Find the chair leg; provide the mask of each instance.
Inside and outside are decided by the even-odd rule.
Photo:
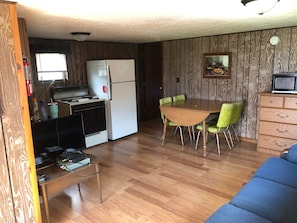
[[[225,131],[223,131],[223,133],[225,137],[225,139],[227,143],[230,150],[231,150],[231,146]]]
[[[190,126],[186,127],[188,128],[188,132],[190,140],[192,141],[192,139],[195,140],[192,138],[192,134]]]
[[[180,126],[176,126],[176,127],[172,135],[175,135],[179,127]]]
[[[231,133],[230,129],[229,128],[227,129],[229,137],[231,144],[232,148],[234,148],[234,145]]]
[[[183,127],[179,126],[178,127],[180,131],[180,134],[182,146],[184,146],[184,142],[183,137],[182,128]]]
[[[192,135],[194,141],[195,139],[195,131],[194,126],[191,126],[192,130]]]
[[[201,132],[201,130],[199,130],[197,134],[197,136],[195,146],[195,150],[197,150],[200,136]]]
[[[216,138],[217,144],[218,155],[220,155],[220,146],[219,137],[218,133],[215,134]]]
[[[231,125],[231,127],[234,133],[234,136],[237,142],[240,142],[238,135],[236,132],[234,125]]]

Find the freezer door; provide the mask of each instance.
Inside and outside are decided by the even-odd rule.
[[[107,67],[104,63],[100,63],[103,61],[87,61],[87,73],[88,83],[90,91],[90,94],[93,95],[100,97],[98,98],[106,99],[110,99],[110,97],[109,72]]]
[[[138,132],[137,115],[136,101],[135,82],[126,82],[124,83],[112,84],[112,97],[113,99],[107,102],[107,122],[108,138],[111,140],[115,140],[128,135]]]
[[[106,63],[108,67],[111,81],[111,83],[117,83],[129,81],[135,81],[135,67],[134,60],[132,59],[121,60],[123,59],[119,60],[106,60]]]

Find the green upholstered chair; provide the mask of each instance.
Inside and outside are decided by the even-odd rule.
[[[179,94],[181,95],[176,95],[171,98],[173,98],[173,102],[183,101],[186,100],[186,95],[184,94]],[[195,139],[195,133],[194,126],[187,126],[189,134],[190,140]]]
[[[197,150],[198,146],[201,133],[203,130],[203,125],[204,124],[200,123],[196,126],[197,131],[198,129],[196,140],[195,146],[195,150]],[[205,127],[207,128],[205,129],[209,128],[207,127],[214,124],[216,124],[217,120],[218,119],[211,119],[213,120],[206,121]],[[206,138],[207,138],[208,134],[208,133],[206,130]]]
[[[216,124],[209,125],[207,128],[207,130],[210,134],[211,133],[215,134],[217,143],[218,154],[220,155],[220,147],[219,134],[222,133],[223,133],[226,141],[228,145],[229,149],[231,149],[231,146],[229,140],[227,134],[228,133],[231,138],[229,128],[231,124],[232,117],[234,109],[234,103],[224,103],[221,108],[218,120]]]
[[[184,145],[183,133],[182,128],[182,127],[173,122],[169,120],[167,122],[168,127],[169,126],[176,127],[176,130],[179,129],[181,141],[181,144]],[[172,98],[170,97],[166,97],[159,99],[159,105],[163,105],[165,104],[172,103]],[[163,125],[165,121],[165,117],[163,113],[161,112],[160,111],[161,115],[161,118],[163,122]]]
[[[172,103],[172,98],[170,97],[165,97],[160,99],[159,100],[159,105],[170,104]],[[161,112],[160,111],[161,118],[164,123],[164,118],[165,118],[163,113]]]
[[[236,131],[236,128],[235,127],[238,122],[240,119],[242,113],[243,105],[243,101],[241,100],[239,101],[237,101],[233,103],[234,105],[234,110],[233,114],[231,118],[231,124],[230,126],[234,134],[234,138],[238,141],[237,142],[241,141],[239,139],[239,135]]]
[[[231,145],[229,141],[230,140],[232,140],[229,128],[231,124],[231,120],[234,109],[234,104],[232,103],[223,103],[221,107],[221,109],[217,121],[212,120],[207,123],[206,124],[206,128],[207,134],[211,133],[215,134],[217,146],[218,153],[220,156],[220,145],[219,134],[223,132],[224,136],[229,148],[231,149]],[[202,124],[198,124],[196,128],[198,129],[198,133],[196,142],[195,149],[197,149],[198,142],[199,140],[199,136],[202,130]],[[227,135],[227,134],[229,135],[229,140]]]
[[[181,94],[179,95],[173,96],[173,102],[179,101],[183,101],[187,99],[186,98],[185,94]]]

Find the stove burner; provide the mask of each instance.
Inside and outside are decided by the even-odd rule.
[[[91,98],[79,98],[81,99],[77,99],[76,102],[79,102],[91,100]]]
[[[74,101],[72,100],[74,99],[61,99],[61,101],[70,102]]]
[[[70,102],[76,102],[87,101],[93,99],[98,99],[98,97],[94,98],[96,97],[88,96],[81,96],[83,97],[68,98],[61,99],[61,101]]]
[[[87,96],[82,96],[82,98],[91,99],[92,97],[93,96],[85,95]]]
[[[99,100],[101,100],[96,96],[91,96],[87,95],[85,96],[78,97],[68,98],[63,98],[59,100],[62,102],[71,104],[78,103],[84,103],[82,104],[95,102]]]

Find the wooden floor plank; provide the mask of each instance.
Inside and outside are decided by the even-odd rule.
[[[207,157],[203,157],[203,151],[200,143],[197,152],[194,148],[195,141],[190,141],[185,133],[185,146],[181,146],[179,135],[173,135],[168,131],[164,147],[162,147],[160,139],[162,128],[160,120],[152,120],[139,124],[139,133],[84,150],[99,157],[103,169],[101,173],[103,204],[98,203],[99,196],[96,192],[96,179],[91,179],[81,184],[81,194],[75,186],[67,189],[63,192],[49,199],[51,222],[56,223],[66,222],[77,223],[104,223],[139,223],[168,223],[203,222],[219,207],[230,200],[250,178],[256,170],[270,155],[256,152],[256,144],[245,142],[236,143],[236,147],[230,150],[225,142],[221,139],[221,156],[218,156],[215,141],[210,138],[208,142]],[[43,218],[45,214],[41,203]]]

